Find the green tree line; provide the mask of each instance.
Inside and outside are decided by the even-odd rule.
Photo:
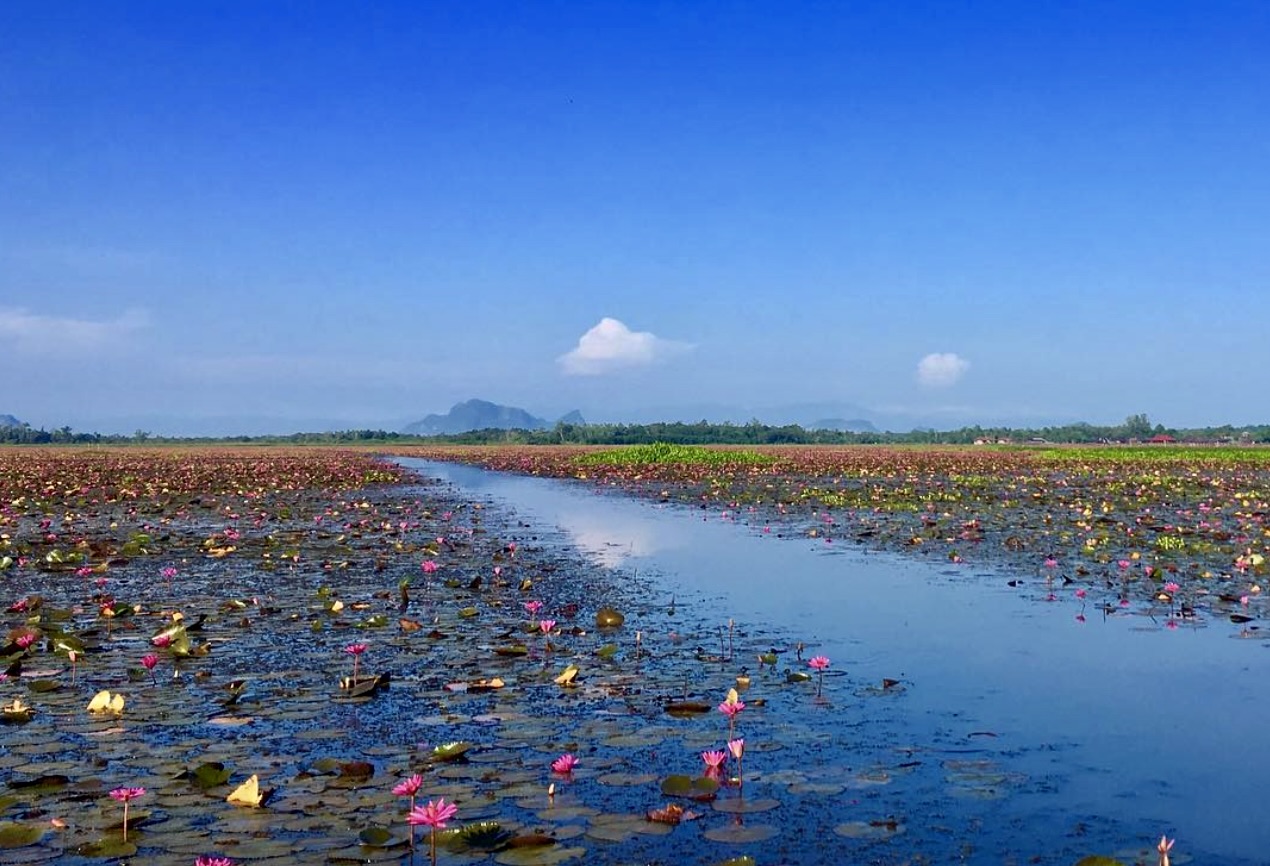
[[[28,425],[0,427],[0,444],[40,445],[49,444],[232,444],[443,444],[557,444],[614,445],[655,443],[760,445],[773,444],[969,444],[983,442],[1089,444],[1103,442],[1147,441],[1156,436],[1194,443],[1270,443],[1270,425],[1226,426],[1188,429],[1166,428],[1141,414],[1129,416],[1121,425],[1094,425],[1085,423],[1037,428],[1019,428],[971,426],[949,431],[917,430],[901,433],[809,430],[797,425],[767,425],[754,421],[744,424],[702,422],[668,422],[645,424],[558,424],[553,428],[538,430],[489,429],[442,436],[416,436],[390,431],[366,429],[263,436],[207,437],[163,437],[139,430],[132,435],[85,433],[63,427],[50,431]]]

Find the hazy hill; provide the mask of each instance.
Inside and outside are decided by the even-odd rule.
[[[19,427],[23,426],[23,422],[11,415],[5,414],[0,414],[0,428],[7,427]]]
[[[843,432],[866,433],[875,433],[879,431],[871,421],[861,418],[850,419],[834,418],[816,420],[806,429],[813,430],[827,430]]]
[[[546,429],[554,426],[551,422],[533,415],[521,408],[501,405],[478,399],[472,399],[455,405],[445,415],[431,414],[419,421],[407,425],[402,429],[402,433],[427,436],[456,434],[485,429],[518,429],[533,430]],[[561,419],[564,424],[585,424],[581,414],[574,410]]]

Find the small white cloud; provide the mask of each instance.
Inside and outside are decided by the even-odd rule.
[[[917,380],[921,385],[929,387],[947,387],[955,384],[962,378],[970,366],[969,362],[955,353],[931,353],[922,358],[917,364]]]
[[[83,356],[106,348],[118,349],[123,341],[149,324],[149,317],[142,311],[128,311],[113,319],[99,321],[34,314],[22,309],[0,308],[0,341],[11,341],[10,345],[19,353],[33,355]]]
[[[564,373],[571,375],[599,375],[626,368],[647,366],[691,349],[692,345],[660,338],[649,332],[633,332],[622,321],[606,317],[580,337],[574,349],[557,359]]]

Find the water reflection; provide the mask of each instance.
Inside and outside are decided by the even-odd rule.
[[[956,733],[988,732],[1032,784],[1001,806],[1042,836],[1067,837],[1082,823],[1109,817],[1138,833],[1180,835],[1190,850],[1250,863],[1264,862],[1264,832],[1248,809],[1265,791],[1259,770],[1270,766],[1270,743],[1260,722],[1270,711],[1270,693],[1260,686],[1270,674],[1270,654],[1245,640],[1224,620],[1170,632],[1145,616],[1088,609],[1069,592],[1047,604],[1044,593],[1010,588],[1004,574],[803,539],[782,539],[711,513],[663,507],[557,481],[492,473],[466,466],[402,461],[463,488],[508,502],[525,520],[558,526],[600,566],[661,574],[668,595],[687,588],[718,599],[719,619],[776,626],[834,659],[835,667],[866,683],[894,677],[911,684],[904,705],[912,725]]]

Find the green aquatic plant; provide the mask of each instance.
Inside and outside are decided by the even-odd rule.
[[[583,466],[636,466],[673,464],[691,466],[723,466],[744,464],[763,465],[772,463],[775,457],[751,450],[725,449],[657,442],[653,444],[628,446],[589,453],[574,458],[576,463]]]

